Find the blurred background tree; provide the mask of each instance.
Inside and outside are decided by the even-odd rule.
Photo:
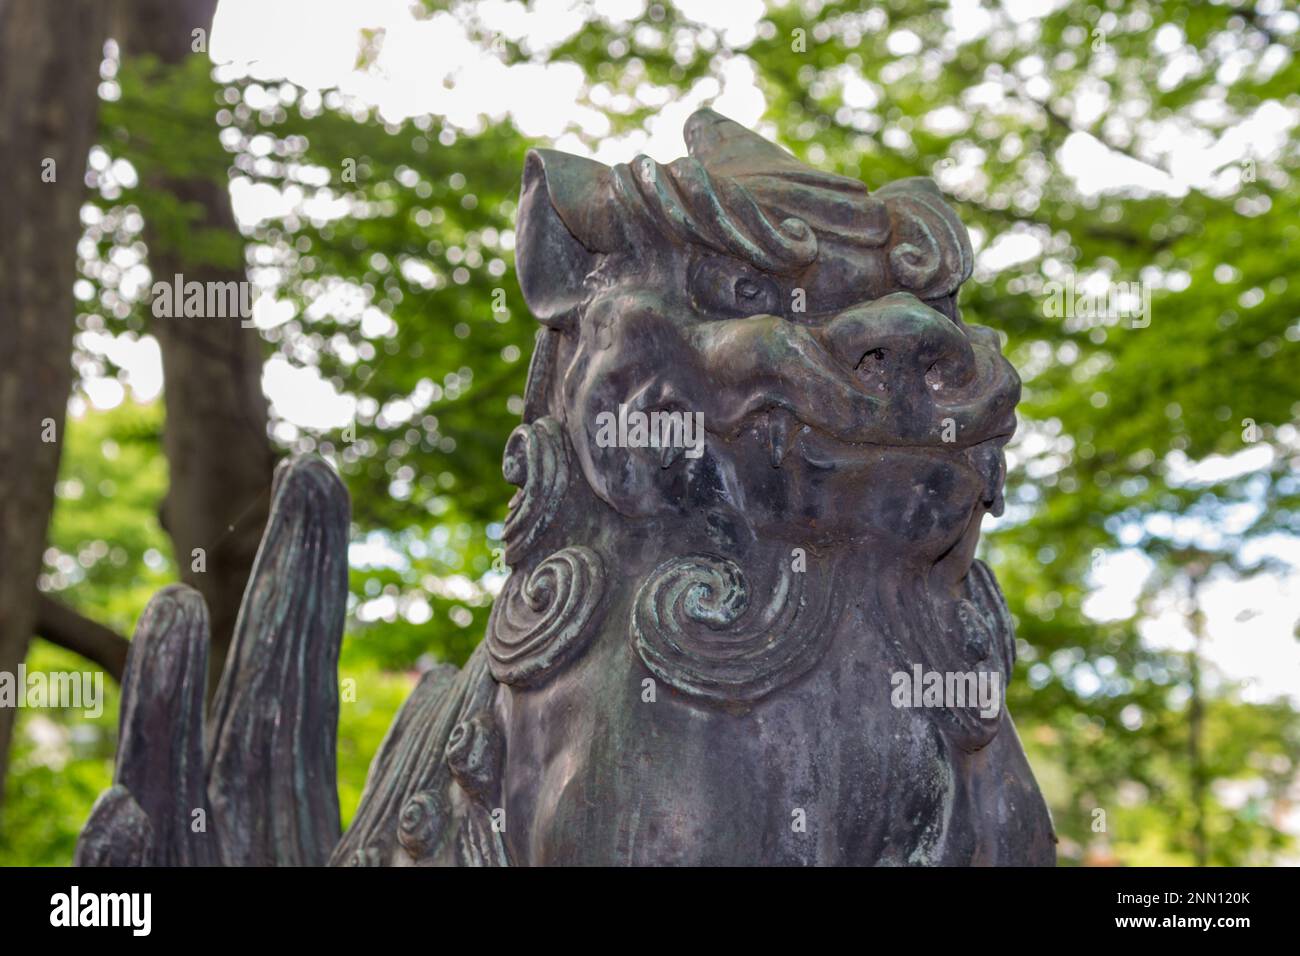
[[[740,4],[725,27],[701,3],[432,3],[358,31],[353,75],[383,81],[398,31],[432,23],[476,46],[488,70],[447,67],[428,111],[399,116],[340,88],[304,87],[245,62],[215,65],[184,28],[210,26],[211,1],[164,12],[122,0],[127,14],[104,50],[98,144],[91,150],[78,263],[74,393],[40,590],[84,619],[125,636],[154,588],[189,574],[192,547],[219,548],[231,523],[245,540],[265,517],[256,480],[269,454],[318,453],[337,464],[353,495],[352,592],[341,674],[357,680],[357,700],[341,707],[340,776],[345,818],[355,807],[368,761],[418,669],[432,660],[463,661],[480,637],[500,575],[493,567],[509,488],[500,478],[500,449],[518,417],[534,329],[512,277],[512,220],[526,138],[504,113],[466,109],[486,76],[522,86],[544,69],[578,74],[565,146],[629,160],[645,126],[675,121],[700,104],[745,110],[744,89],[758,91],[751,121],[810,163],[861,178],[871,189],[907,175],[932,175],[962,212],[977,246],[977,274],[961,295],[965,318],[999,329],[1026,384],[1020,433],[1010,449],[1006,516],[990,525],[984,544],[1018,622],[1020,663],[1009,704],[1054,814],[1063,864],[1262,863],[1296,860],[1300,670],[1280,679],[1290,695],[1234,677],[1214,642],[1287,639],[1266,603],[1295,582],[1297,428],[1296,188],[1300,17],[1270,0],[1254,4],[930,2]],[[115,715],[94,721],[56,712],[22,714],[0,832],[0,862],[62,863],[111,767]],[[186,330],[150,315],[151,282],[205,269],[247,275],[259,291],[255,329],[222,328],[228,349],[261,351],[267,392],[278,375],[336,410],[316,417],[249,394],[247,362],[219,408],[266,419],[260,428],[205,432],[204,381],[220,379],[219,365],[190,370],[217,346],[171,341]],[[1053,313],[1050,283],[1068,280],[1084,291],[1139,281],[1151,302],[1146,321]],[[166,381],[161,398],[134,378],[129,356],[156,347]],[[178,493],[205,523],[183,532],[158,517]],[[67,651],[36,641],[29,667],[85,667]],[[209,478],[235,458],[252,477],[242,493]],[[264,213],[236,224],[227,197],[260,197]],[[185,415],[188,445],[165,438]],[[176,404],[178,378],[192,402]]]

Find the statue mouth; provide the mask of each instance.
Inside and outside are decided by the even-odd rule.
[[[1004,447],[1013,435],[1017,424],[1014,411],[1009,411],[974,441],[938,440],[912,442],[892,441],[856,441],[839,437],[781,404],[748,414],[739,427],[739,434],[752,436],[765,446],[766,455],[773,469],[787,467],[793,458],[815,471],[849,473],[886,463],[910,459],[921,465],[929,463],[967,471],[982,487],[980,503],[992,514],[1001,515],[1004,509],[1003,488],[1005,477]],[[724,436],[713,435],[725,442]]]

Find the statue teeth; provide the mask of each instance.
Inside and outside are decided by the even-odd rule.
[[[789,437],[795,418],[786,408],[772,408],[767,415],[769,447],[772,467],[780,467],[789,450]]]

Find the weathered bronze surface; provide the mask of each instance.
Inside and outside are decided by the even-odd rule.
[[[645,158],[612,167],[545,149],[528,155],[516,237],[519,284],[541,328],[530,372],[523,422],[506,443],[504,476],[518,487],[503,534],[509,573],[484,639],[463,670],[442,666],[424,675],[375,757],[357,819],[340,841],[334,784],[335,664],[344,615],[347,497],[321,462],[297,462],[283,475],[205,745],[206,790],[195,781],[201,726],[203,608],[196,595],[169,588],[146,611],[131,653],[116,786],[97,803],[77,854],[83,863],[235,863],[448,864],[1053,864],[1053,828],[1004,705],[1015,650],[1011,619],[991,572],[973,557],[984,513],[998,513],[1019,382],[991,330],[963,323],[955,299],[973,264],[966,230],[929,180],[898,181],[870,195],[860,182],[814,170],[729,120],[703,109],[687,122],[688,157],[663,166]],[[944,686],[989,689],[985,699],[930,697],[931,676]],[[213,824],[202,837],[177,824],[207,799]]]

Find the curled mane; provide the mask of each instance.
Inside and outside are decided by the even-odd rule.
[[[664,166],[642,155],[629,164],[619,164],[613,168],[613,187],[620,204],[634,217],[645,220],[670,237],[701,245],[749,262],[769,272],[781,274],[799,271],[814,261],[819,246],[815,232],[805,220],[792,216],[777,219],[764,210],[747,189],[731,178],[711,176],[705,165],[695,158],[682,158]]]

